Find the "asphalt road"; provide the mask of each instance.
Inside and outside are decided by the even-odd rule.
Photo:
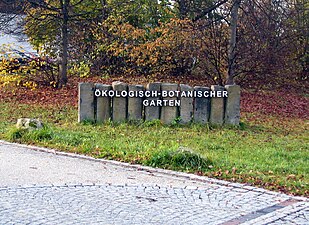
[[[97,160],[92,158],[58,152],[54,150],[14,144],[0,141],[0,224],[159,224],[304,224],[309,225],[309,199],[300,197],[294,197],[249,186],[182,173],[104,160]]]

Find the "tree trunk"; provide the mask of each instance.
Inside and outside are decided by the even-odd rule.
[[[241,0],[234,0],[233,3],[231,11],[230,33],[229,47],[228,54],[228,71],[226,84],[230,85],[234,84],[235,70],[235,65],[236,47],[236,41],[237,43],[236,36],[237,29],[238,15],[238,10],[240,6],[241,2]]]
[[[70,0],[60,0],[60,2],[62,9],[62,16],[61,35],[62,42],[61,45],[61,59],[59,71],[59,76],[60,80],[59,83],[59,87],[61,87],[66,84],[68,80],[67,75],[68,54],[68,21],[69,17],[68,12],[68,7],[70,3]]]
[[[178,0],[177,3],[178,1],[179,13],[180,19],[185,19],[187,15],[187,11],[186,0]]]
[[[102,9],[102,20],[106,20],[108,17],[107,7],[107,3],[106,0],[100,0]]]

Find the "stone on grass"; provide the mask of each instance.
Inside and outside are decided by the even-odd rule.
[[[39,119],[27,118],[21,118],[17,120],[17,122],[16,127],[20,129],[31,130],[41,129],[43,128],[43,124]]]

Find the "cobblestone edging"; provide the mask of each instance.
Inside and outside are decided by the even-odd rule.
[[[131,164],[112,160],[98,159],[88,156],[70,153],[58,151],[52,149],[41,147],[33,146],[22,144],[13,143],[1,140],[0,139],[0,144],[12,145],[13,146],[26,148],[41,152],[51,153],[56,155],[65,156],[69,157],[82,159],[96,162],[100,162],[104,164],[116,165],[117,166],[139,170],[166,175],[176,177],[193,180],[194,181],[203,182],[231,187],[237,190],[240,189],[262,193],[266,193],[270,195],[279,196],[285,196],[285,194],[278,192],[271,191],[261,188],[259,188],[247,185],[246,184],[234,183],[227,181],[195,175],[196,174],[191,174],[163,169],[144,166],[136,164]],[[299,201],[305,201],[309,202],[309,198],[298,196],[288,196],[292,199]],[[192,186],[188,186],[187,189],[198,189],[198,187]]]
[[[168,188],[157,186],[129,185],[83,184],[68,184],[66,185],[29,185],[25,186],[0,188],[0,218],[1,224],[138,224],[219,224],[223,225],[240,224],[308,224],[308,217],[309,203],[292,200],[287,196],[274,198],[265,193],[250,192],[238,192],[225,187],[215,191],[210,188],[203,190],[188,188]]]

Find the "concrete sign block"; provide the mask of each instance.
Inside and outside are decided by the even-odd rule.
[[[211,100],[211,105],[210,118],[209,120],[210,124],[218,125],[222,125],[224,120],[224,98],[222,97],[212,97]],[[217,85],[212,85],[211,88],[212,91],[219,91],[223,92],[224,91],[224,87]]]
[[[204,97],[195,97],[194,100],[194,112],[193,121],[196,123],[204,124],[208,123],[210,114],[210,98],[208,97]],[[201,91],[202,92],[209,92],[210,90],[210,88],[206,87],[196,86],[195,88],[194,86],[194,91],[197,92]]]
[[[160,119],[160,106],[146,106],[145,109],[145,120],[148,121],[159,119]],[[146,91],[149,91],[155,93],[155,92],[159,93],[161,90],[161,83],[159,82],[155,82],[153,83],[149,83],[146,88]],[[160,96],[156,96],[158,97],[150,97],[146,98],[146,100],[151,101],[155,101],[160,99]]]
[[[138,96],[132,97],[128,96],[128,120],[131,121],[135,121],[142,120],[143,118],[143,98]],[[143,92],[144,90],[144,86],[142,85],[129,85],[128,88],[129,93],[132,92],[136,93]]]
[[[102,94],[101,94],[97,97],[96,98],[96,122],[101,123],[107,121],[111,118],[111,97],[107,96],[102,96]],[[97,93],[95,93],[95,97],[96,96],[103,91],[108,91],[112,90],[112,86],[111,85],[99,84],[95,84],[95,88]]]
[[[193,118],[193,108],[194,98],[192,97],[182,97],[180,96],[181,105],[179,110],[180,122],[182,124],[186,124],[191,122]],[[183,84],[180,84],[180,92],[191,92],[194,90],[191,86]]]
[[[127,117],[127,109],[128,101],[127,97],[121,97],[115,96],[118,94],[121,96],[123,92],[124,93],[127,94],[128,85],[127,84],[122,82],[117,81],[112,83],[113,90],[117,92],[116,93],[115,95],[112,99],[112,116],[113,122],[122,122],[126,121]]]
[[[238,85],[226,85],[225,88],[228,92],[228,97],[226,98],[225,107],[225,121],[224,119],[225,124],[232,125],[239,125],[240,119],[240,86]]]
[[[80,83],[79,86],[79,91],[78,118],[78,122],[81,122],[86,120],[95,122],[94,103],[94,84],[92,83]]]
[[[162,83],[161,88],[161,93],[163,102],[166,101],[167,101],[166,105],[164,105],[161,109],[161,120],[163,124],[169,124],[171,123],[177,118],[178,114],[178,107],[176,106],[172,106],[171,102],[169,101],[173,101],[177,100],[176,91],[178,91],[178,84],[168,83]],[[166,98],[164,93],[168,94]]]

